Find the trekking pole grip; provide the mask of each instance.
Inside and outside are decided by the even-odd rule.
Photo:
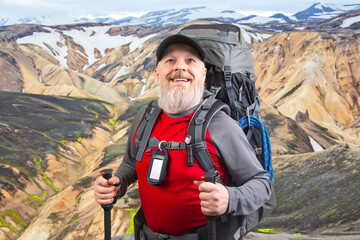
[[[112,176],[112,171],[114,170],[110,169],[105,169],[101,171],[100,174],[107,180],[109,180]],[[105,205],[102,207],[107,206],[117,203],[116,202],[117,200],[115,196],[114,199],[112,203],[108,205]]]
[[[112,176],[112,171],[114,170],[110,169],[105,169],[100,172],[100,174],[107,180],[109,180]]]
[[[106,205],[102,205],[102,207],[104,210],[104,240],[111,240],[111,210],[113,206],[114,203],[116,203],[116,199],[115,197],[113,203]],[[100,174],[107,180],[109,180],[112,176],[112,169],[105,169],[100,172]]]

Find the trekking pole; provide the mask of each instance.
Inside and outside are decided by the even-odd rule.
[[[207,226],[208,236],[208,240],[216,240],[216,220],[217,216],[205,216],[207,219]],[[208,172],[203,175],[205,183],[206,182],[210,182],[215,184],[216,182],[216,177],[218,176],[218,172],[216,171],[212,172]]]
[[[104,210],[104,236],[105,234],[104,240],[111,240],[111,209],[113,208],[113,204],[117,203],[116,202],[116,198],[114,198],[114,201],[110,204],[106,205],[102,205],[102,207]],[[100,174],[107,180],[109,180],[112,176],[112,169],[105,169],[100,172]]]

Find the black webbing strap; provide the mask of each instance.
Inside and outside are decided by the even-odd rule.
[[[256,105],[254,109],[253,116],[258,117],[260,117],[260,99],[259,95],[257,95],[255,101]]]
[[[259,117],[260,115],[260,100],[259,96],[256,96],[255,101],[255,102],[250,105],[251,106],[245,107],[244,105],[237,101],[234,102],[235,107],[239,110],[245,115],[249,112],[250,112],[252,116]]]
[[[219,100],[215,100],[216,94],[217,93],[211,93],[207,92],[204,94],[208,94],[203,102],[194,115],[194,117],[191,121],[189,127],[194,118],[194,122],[195,124],[194,127],[194,133],[192,138],[193,138],[195,144],[194,146],[196,151],[196,148],[200,149],[199,150],[203,149],[203,145],[198,145],[202,142],[204,142],[205,148],[206,150],[205,139],[205,135],[203,131],[203,123],[205,122],[205,118],[215,102]]]
[[[243,115],[248,117],[251,115],[256,117],[260,117],[260,97],[257,95],[254,103],[247,107],[238,102],[235,102],[235,105],[237,109],[246,114]],[[249,122],[248,126],[249,124],[248,130],[246,135],[249,142],[254,132],[254,131],[253,127],[252,127]]]
[[[229,100],[229,104],[233,106],[230,107],[235,110],[235,105],[234,103],[236,102],[235,97],[234,89],[233,89],[231,80],[232,74],[231,70],[231,66],[227,65],[225,65],[224,68],[224,77],[226,89],[226,92]],[[239,115],[237,111],[235,111],[236,116],[235,116],[237,120],[239,117]]]
[[[167,142],[163,141],[159,141],[156,137],[152,137],[151,139],[150,137],[148,144],[148,148],[146,152],[151,152],[152,148],[158,148],[170,150],[182,150],[186,149],[186,144],[183,142],[175,142],[171,141]]]
[[[207,71],[205,85],[206,83],[206,89],[209,89],[209,87],[214,85],[215,81],[215,69],[214,71],[215,66],[207,63],[206,64]]]
[[[151,115],[154,111],[156,109],[157,105],[156,101],[153,101],[149,103],[139,124],[138,127],[136,134],[135,141],[136,146],[138,146],[139,141],[142,139],[144,132],[144,130],[146,126],[148,123],[149,119]]]
[[[215,99],[216,94],[212,94],[207,97],[201,105],[196,111],[193,117],[190,122],[188,130],[188,135],[192,136],[191,140],[193,148],[193,154],[195,159],[203,170],[207,173],[217,171],[214,163],[207,149],[205,140],[206,130],[210,121],[215,114],[222,109],[226,109],[227,114],[231,113],[228,106],[219,100]],[[219,175],[216,180],[217,182],[221,182]]]
[[[136,139],[139,144],[138,151],[136,156],[136,160],[138,161],[142,161],[142,158],[146,148],[154,125],[158,117],[161,112],[161,110],[157,105],[157,103],[158,102],[154,101],[149,104],[149,105],[145,112],[145,113],[144,117],[142,121],[139,125],[136,136]],[[139,135],[139,139],[137,138],[138,134],[141,134]],[[141,125],[144,124],[144,126]]]

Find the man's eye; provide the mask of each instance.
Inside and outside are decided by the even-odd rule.
[[[188,59],[188,62],[192,63],[196,61],[193,59]]]
[[[165,61],[171,63],[175,60],[172,59],[168,59]]]

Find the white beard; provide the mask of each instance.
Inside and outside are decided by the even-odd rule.
[[[163,109],[165,112],[173,114],[179,113],[184,111],[200,103],[203,97],[204,89],[204,84],[198,84],[188,89],[182,86],[176,86],[169,89],[169,84],[163,85],[165,84],[160,84],[160,95],[158,103],[159,107]]]

